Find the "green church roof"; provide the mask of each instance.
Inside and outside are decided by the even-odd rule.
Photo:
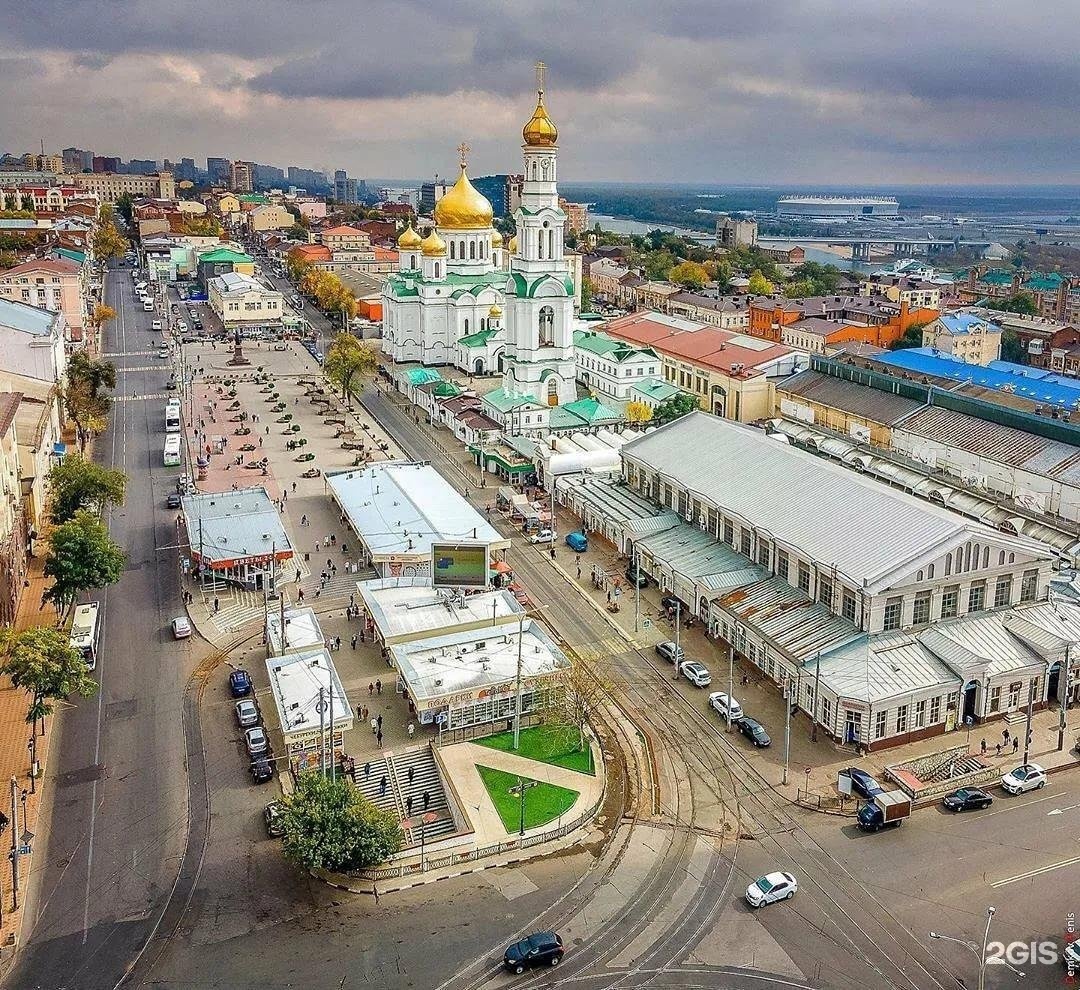
[[[458,339],[457,343],[468,348],[482,347],[486,345],[487,341],[500,332],[498,329],[489,329],[470,334]]]
[[[208,262],[215,263],[230,262],[234,264],[253,264],[254,260],[251,256],[225,248],[219,248],[204,254],[199,257],[200,262]]]

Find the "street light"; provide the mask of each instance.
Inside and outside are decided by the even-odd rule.
[[[985,990],[985,971],[987,963],[987,947],[992,919],[996,910],[993,906],[987,906],[987,920],[983,938],[981,953],[979,946],[973,941],[947,935],[933,931],[929,931],[929,937],[936,940],[943,940],[957,943],[967,948],[975,955],[979,962],[978,981],[978,990]],[[1025,973],[1015,968],[1002,957],[1001,962],[1005,965],[1020,979],[1024,978]]]

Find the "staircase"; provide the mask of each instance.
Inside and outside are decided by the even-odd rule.
[[[391,811],[400,818],[401,812],[396,797],[396,789],[391,768],[387,757],[378,757],[364,763],[356,762],[353,772],[353,782],[365,798],[381,809]],[[387,785],[384,794],[381,782],[385,775]],[[365,773],[365,765],[370,766],[370,774]]]
[[[437,815],[435,820],[424,826],[424,839],[428,842],[454,834],[457,829],[441,779],[440,771],[431,747],[427,746],[402,753],[390,758],[393,766],[393,776],[398,786],[400,797],[400,806],[406,816],[417,822],[425,812],[423,796],[426,792],[430,796],[426,813]],[[420,828],[416,827],[406,830],[406,842],[411,845],[419,844]],[[412,814],[408,814],[409,801],[412,797]]]

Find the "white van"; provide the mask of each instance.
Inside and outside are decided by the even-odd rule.
[[[154,304],[152,299],[147,298],[143,300],[142,309],[146,312],[154,312]]]

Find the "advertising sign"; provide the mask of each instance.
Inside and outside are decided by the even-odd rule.
[[[489,573],[489,546],[483,543],[433,543],[432,548],[432,560],[431,571],[433,588],[487,588],[490,582]]]

